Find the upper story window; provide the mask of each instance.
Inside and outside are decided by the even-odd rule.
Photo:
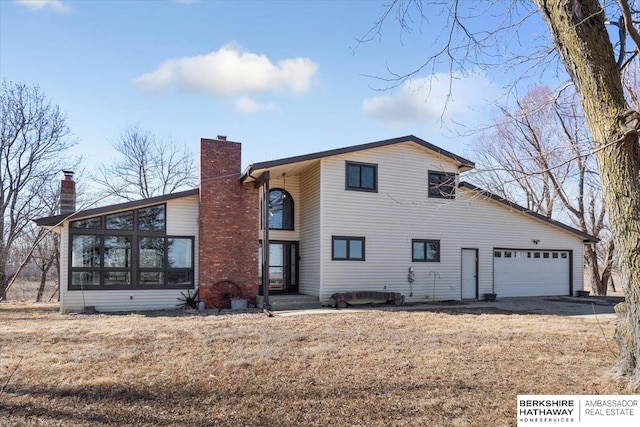
[[[360,163],[352,162],[346,162],[346,189],[349,190],[362,191],[377,192],[377,164]]]
[[[283,189],[272,189],[269,193],[269,228],[279,230],[294,230],[294,208],[293,199],[287,191]]]
[[[436,198],[448,198],[452,199],[455,198],[456,177],[455,173],[432,171],[428,171],[428,196]]]

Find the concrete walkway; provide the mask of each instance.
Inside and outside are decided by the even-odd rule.
[[[353,306],[343,309],[326,308],[306,310],[278,311],[274,313],[278,316],[291,316],[305,314],[331,314],[359,311],[381,310],[388,311],[438,311],[475,312],[486,309],[515,314],[537,314],[593,318],[615,318],[614,306],[618,303],[623,301],[623,297],[570,297],[527,297],[497,298],[494,302],[480,301],[466,301],[436,302],[425,304],[414,304],[398,307],[388,305],[370,306],[366,305],[360,306]]]

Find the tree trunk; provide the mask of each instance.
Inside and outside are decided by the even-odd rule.
[[[596,249],[591,245],[587,245],[585,248],[585,257],[586,257],[588,266],[592,292],[596,295],[606,295],[607,289],[607,283],[603,283],[603,279],[600,274]]]
[[[42,270],[41,275],[40,282],[37,293],[36,300],[35,302],[41,302],[44,292],[46,284],[46,280],[47,272]]]
[[[640,119],[637,112],[630,111],[624,96],[621,77],[604,22],[604,14],[597,0],[536,0],[549,28],[555,44],[580,97],[590,132],[594,142],[604,197],[619,258],[621,271],[628,281],[625,291],[626,302],[616,307],[619,317],[616,334],[619,350],[617,373],[627,379],[632,390],[640,388],[640,177],[640,148],[638,142],[638,130]]]
[[[614,250],[615,250],[614,241],[610,240],[608,245],[607,250],[603,264],[603,269],[601,279],[602,284],[604,287],[606,293],[609,283],[611,283],[612,289],[615,293],[615,287],[612,275]]]
[[[7,288],[9,283],[11,279],[7,277],[5,273],[4,272],[4,263],[1,258],[0,261],[0,301],[6,301],[7,299]]]

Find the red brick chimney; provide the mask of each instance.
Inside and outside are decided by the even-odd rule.
[[[258,191],[253,184],[243,185],[240,180],[241,172],[241,143],[227,141],[225,135],[214,139],[201,139],[201,154],[199,224],[199,299],[205,302],[207,308],[219,307],[220,286],[215,285],[222,281],[230,281],[238,285],[244,298],[254,305],[258,289],[258,250],[259,204]]]
[[[63,170],[64,178],[61,182],[60,193],[60,199],[59,214],[67,214],[75,212],[76,208],[76,195],[75,182],[73,179],[74,172],[67,170]]]

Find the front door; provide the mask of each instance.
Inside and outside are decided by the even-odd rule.
[[[477,290],[478,280],[477,276],[478,272],[478,249],[462,249],[462,264],[461,268],[462,272],[462,292],[461,299],[478,299]]]
[[[270,241],[269,264],[269,291],[279,293],[294,293],[298,292],[298,242],[282,241]]]

